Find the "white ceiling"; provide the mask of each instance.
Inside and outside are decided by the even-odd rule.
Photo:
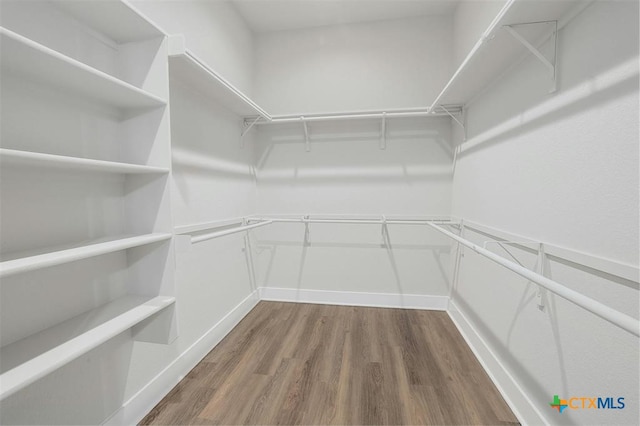
[[[254,32],[267,32],[360,22],[375,21],[429,15],[447,15],[453,13],[459,0],[230,0]]]

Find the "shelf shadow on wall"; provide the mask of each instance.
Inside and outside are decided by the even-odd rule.
[[[430,169],[414,167],[403,164],[399,164],[391,168],[382,169],[366,168],[336,168],[332,169],[328,168],[308,168],[294,167],[278,173],[274,171],[266,172],[258,171],[258,180],[260,184],[267,184],[291,181],[307,184],[320,184],[334,182],[372,183],[402,181],[409,183],[436,181],[451,181],[453,173],[450,165]]]
[[[305,264],[309,248],[343,248],[372,249],[376,250],[385,249],[396,282],[395,283],[401,295],[405,294],[394,250],[414,250],[431,251],[437,266],[447,287],[450,287],[450,281],[441,260],[441,255],[445,254],[449,256],[451,248],[449,245],[396,244],[392,244],[390,237],[383,237],[383,241],[379,244],[367,243],[349,243],[327,242],[316,243],[311,242],[306,239],[302,242],[296,241],[266,240],[256,240],[256,247],[259,253],[263,251],[269,251],[269,259],[263,279],[263,283],[268,283],[271,275],[277,251],[279,247],[301,247],[302,251],[296,283],[296,289],[298,293],[302,288],[302,278]]]
[[[622,64],[620,70],[609,71],[603,81],[586,81],[570,89],[560,92],[555,96],[536,105],[530,105],[530,108],[471,138],[459,145],[458,159],[473,153],[510,140],[519,134],[554,124],[559,120],[573,116],[582,111],[596,108],[618,98],[638,91],[638,80],[637,57],[632,66],[626,63]]]

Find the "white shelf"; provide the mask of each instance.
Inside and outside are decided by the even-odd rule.
[[[503,15],[496,20],[492,24],[485,32],[474,48],[453,75],[432,105],[464,105],[487,87],[515,62],[523,54],[527,51],[525,47],[517,41],[501,27],[507,25],[557,20],[560,21],[574,9],[584,7],[585,2],[580,0],[554,1],[536,1],[516,0],[505,10]],[[529,25],[519,27],[518,31],[525,35],[527,39],[533,41],[540,40],[551,28],[545,25]],[[541,73],[547,71],[541,67]]]
[[[260,116],[271,121],[271,116],[248,97],[244,94],[184,47],[184,39],[180,36],[170,36],[169,71],[171,80],[181,82],[196,88],[200,92],[212,98],[239,116]]]
[[[166,105],[166,101],[141,89],[82,63],[78,61],[11,31],[0,27],[0,43],[2,47],[0,62],[2,73],[12,74],[24,78],[36,80],[69,93],[74,93],[90,99],[116,107],[131,109],[156,108]]]
[[[173,235],[166,233],[155,233],[143,235],[116,239],[111,239],[107,241],[100,240],[78,246],[52,249],[44,253],[18,253],[2,256],[12,259],[0,262],[0,277],[4,277],[15,274],[58,265],[88,258],[170,239]]]
[[[164,32],[145,17],[126,1],[119,0],[101,1],[54,0],[55,4],[61,9],[93,29],[102,33],[117,43],[124,43],[149,39],[165,36]]]
[[[107,173],[138,174],[166,174],[170,169],[164,168],[124,163],[98,160],[41,153],[9,149],[0,148],[0,164],[4,167],[11,166],[44,168]]]
[[[175,298],[160,296],[156,297],[126,296],[9,345],[3,347],[0,353],[2,360],[2,373],[0,377],[0,400],[5,398],[79,357],[169,306],[175,302]]]

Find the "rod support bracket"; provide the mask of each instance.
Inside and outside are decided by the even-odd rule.
[[[303,216],[302,217],[302,222],[304,223],[305,227],[303,246],[307,247],[310,246],[310,240],[309,219],[309,215],[305,215]]]
[[[309,133],[307,122],[304,116],[300,116],[300,121],[302,122],[304,131],[305,139],[305,148],[306,152],[310,152],[311,151]]]
[[[240,142],[240,148],[243,149],[244,147],[244,137],[258,121],[259,121],[261,117],[260,116],[256,117],[253,121],[249,122],[246,120],[244,122],[244,127],[241,133]]]
[[[539,244],[538,254],[537,267],[536,272],[545,277],[545,268],[546,256],[543,243]],[[543,312],[545,311],[546,289],[539,285],[537,285],[537,293],[536,291],[537,305],[538,309]]]
[[[380,143],[379,148],[382,150],[386,149],[386,117],[387,113],[383,111],[381,121],[380,139]]]

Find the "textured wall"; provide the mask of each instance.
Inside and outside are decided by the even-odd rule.
[[[448,78],[451,54],[451,18],[438,16],[314,28],[261,34],[255,41],[254,93],[257,102],[273,114],[289,114],[332,111],[418,107],[429,105]]]
[[[453,214],[475,222],[567,248],[638,266],[638,2],[595,2],[572,21],[559,33],[559,91],[548,95],[550,82],[540,63],[530,57],[506,74],[468,109],[468,139],[457,158],[453,189]],[[638,339],[557,297],[550,296],[547,311],[541,312],[536,308],[535,287],[468,250],[463,259],[460,279],[453,298],[457,304],[552,424],[638,424]],[[551,259],[546,270],[550,277],[623,312],[638,317],[638,284]],[[547,407],[554,394],[562,396],[624,396],[628,406],[623,410],[567,410],[562,416]],[[536,264],[535,256],[513,248],[512,253],[528,267]],[[467,230],[466,236],[479,243],[490,238]]]

